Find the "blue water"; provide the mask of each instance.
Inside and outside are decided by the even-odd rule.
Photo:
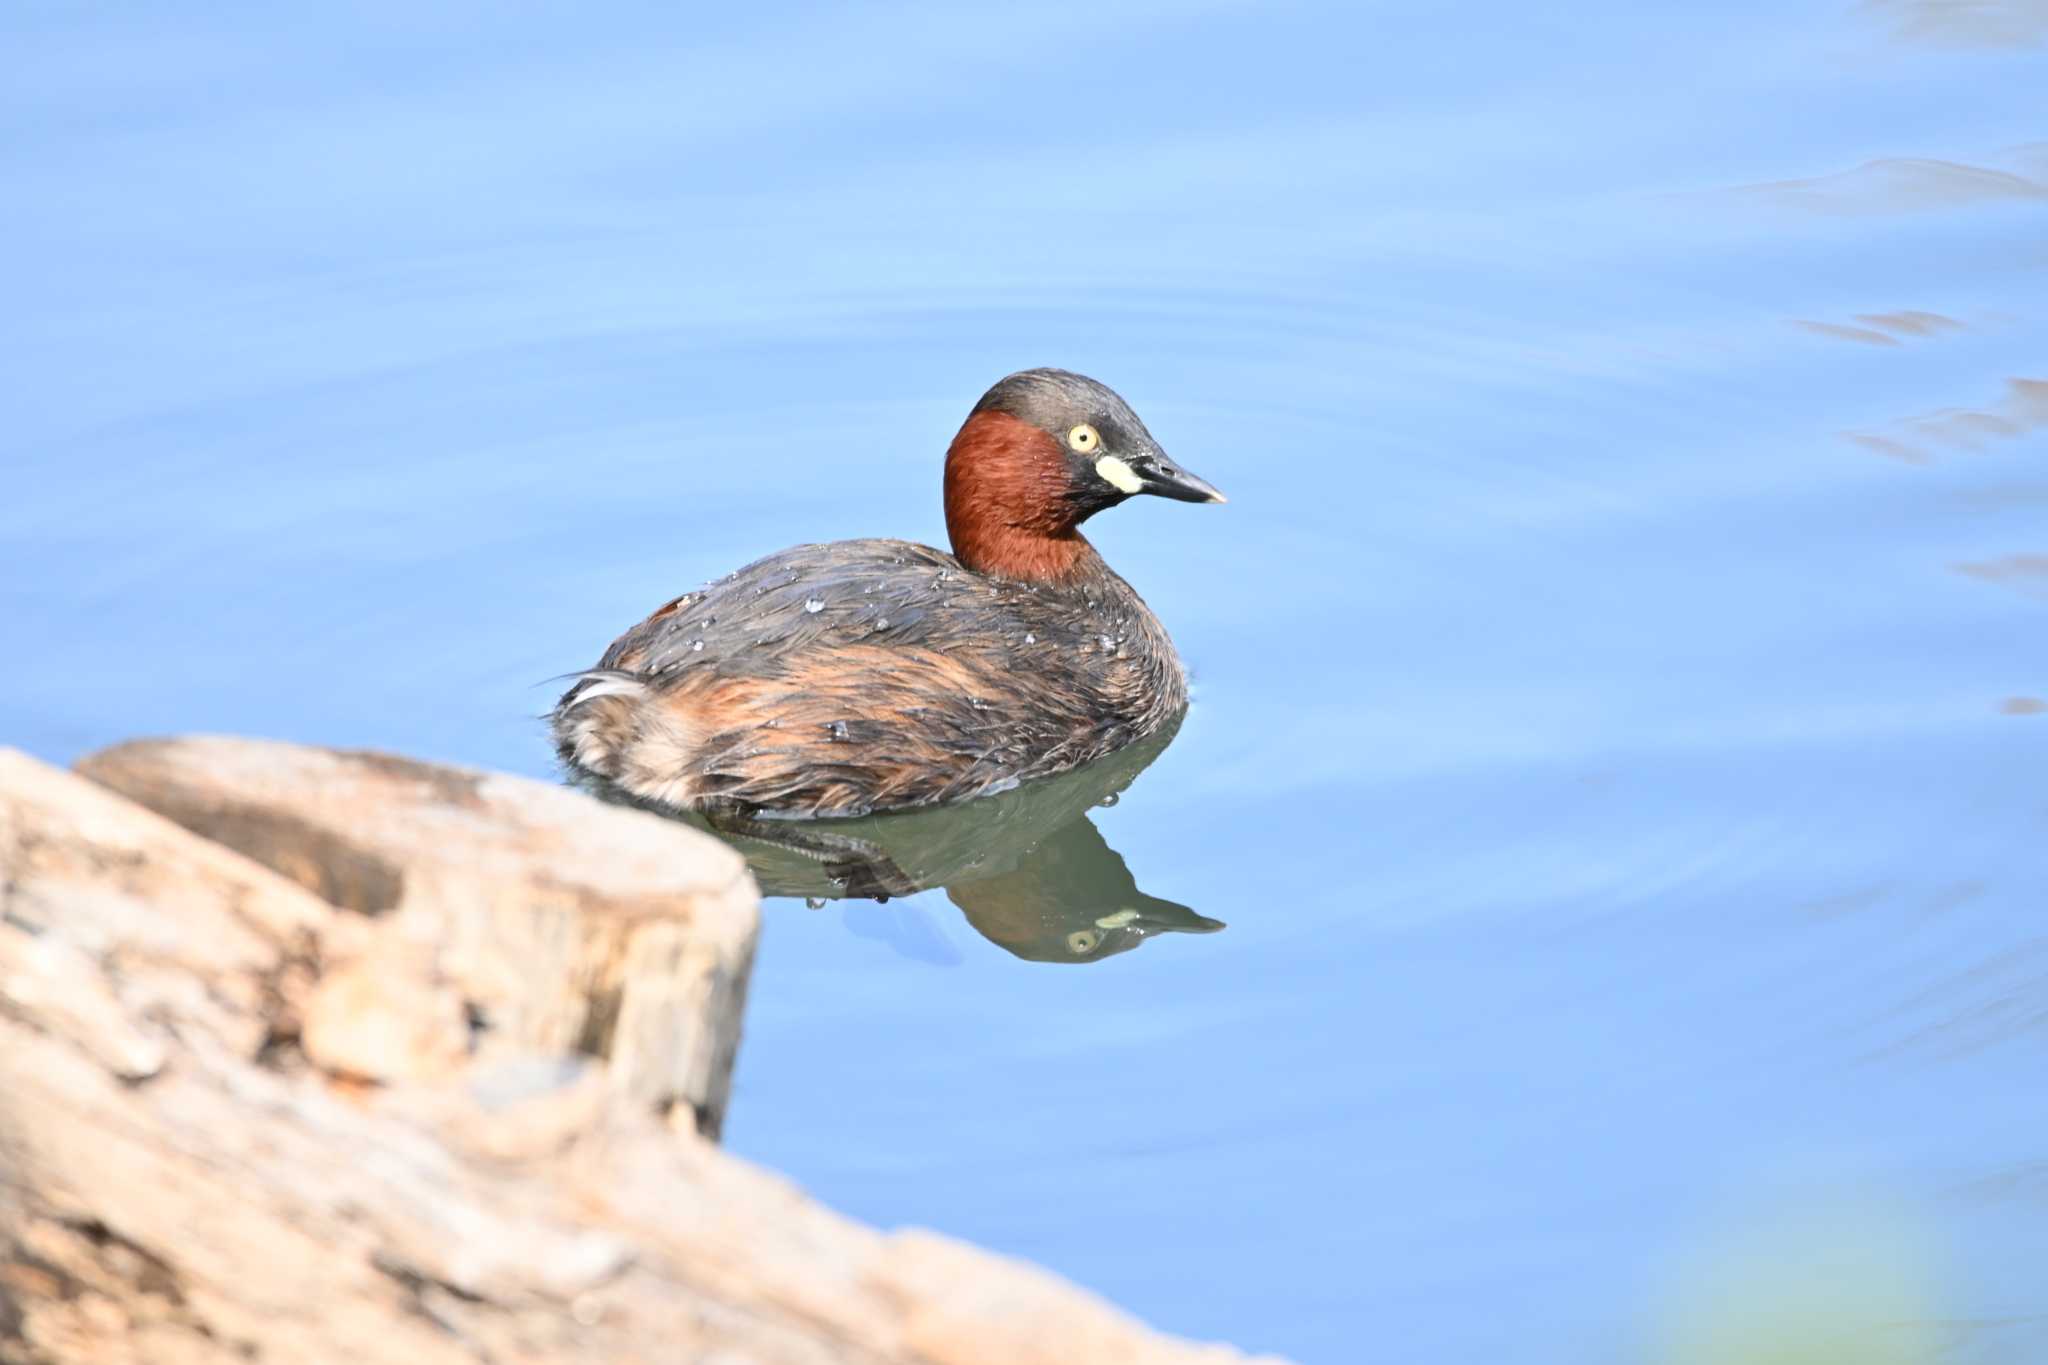
[[[134,733],[227,729],[549,773],[544,687],[671,594],[797,540],[890,534],[941,542],[938,457],[973,398],[1009,369],[1056,363],[1109,381],[1230,506],[1129,505],[1090,532],[1173,630],[1197,699],[1179,738],[1094,824],[1145,893],[1229,925],[1063,966],[1006,953],[935,890],[883,905],[770,903],[727,1141],[864,1220],[923,1224],[1045,1263],[1167,1329],[1321,1361],[1693,1361],[1696,1328],[1871,1280],[1881,1319],[1947,1361],[2048,1360],[2048,616],[2048,387],[2048,275],[2048,20],[2037,3],[1589,6],[827,6],[688,14],[674,6],[8,7],[1,19],[0,615],[8,647],[0,738],[61,761]],[[1862,1247],[1861,1270],[1799,1248]]]

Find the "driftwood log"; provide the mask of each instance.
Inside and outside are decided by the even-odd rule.
[[[735,854],[695,831],[537,783],[392,759],[235,740],[184,740],[121,746],[81,764],[91,781],[0,749],[0,1361],[167,1365],[189,1362],[677,1362],[1032,1363],[1237,1361],[1238,1352],[1166,1339],[1050,1275],[926,1232],[883,1234],[843,1219],[717,1146],[758,920],[752,885]]]

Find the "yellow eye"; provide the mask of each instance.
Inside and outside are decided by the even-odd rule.
[[[1081,930],[1069,934],[1065,941],[1070,952],[1076,955],[1081,955],[1093,950],[1100,941],[1100,935],[1090,930]]]
[[[1095,428],[1085,423],[1073,427],[1068,434],[1068,441],[1071,448],[1079,453],[1087,454],[1097,450],[1100,445],[1100,438]]]

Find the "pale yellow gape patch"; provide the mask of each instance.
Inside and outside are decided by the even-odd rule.
[[[1144,483],[1126,462],[1114,456],[1106,455],[1097,460],[1094,467],[1097,474],[1114,487],[1125,494],[1137,494],[1141,489]]]

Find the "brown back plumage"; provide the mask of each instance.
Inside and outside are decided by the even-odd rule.
[[[1059,584],[1029,583],[972,573],[951,556],[900,540],[862,540],[795,547],[668,604],[621,637],[562,700],[553,718],[558,747],[570,768],[611,782],[638,798],[680,808],[762,808],[795,814],[846,815],[962,799],[1090,761],[1158,729],[1186,706],[1185,675],[1164,631],[1136,593],[1089,549],[1079,572]]]

